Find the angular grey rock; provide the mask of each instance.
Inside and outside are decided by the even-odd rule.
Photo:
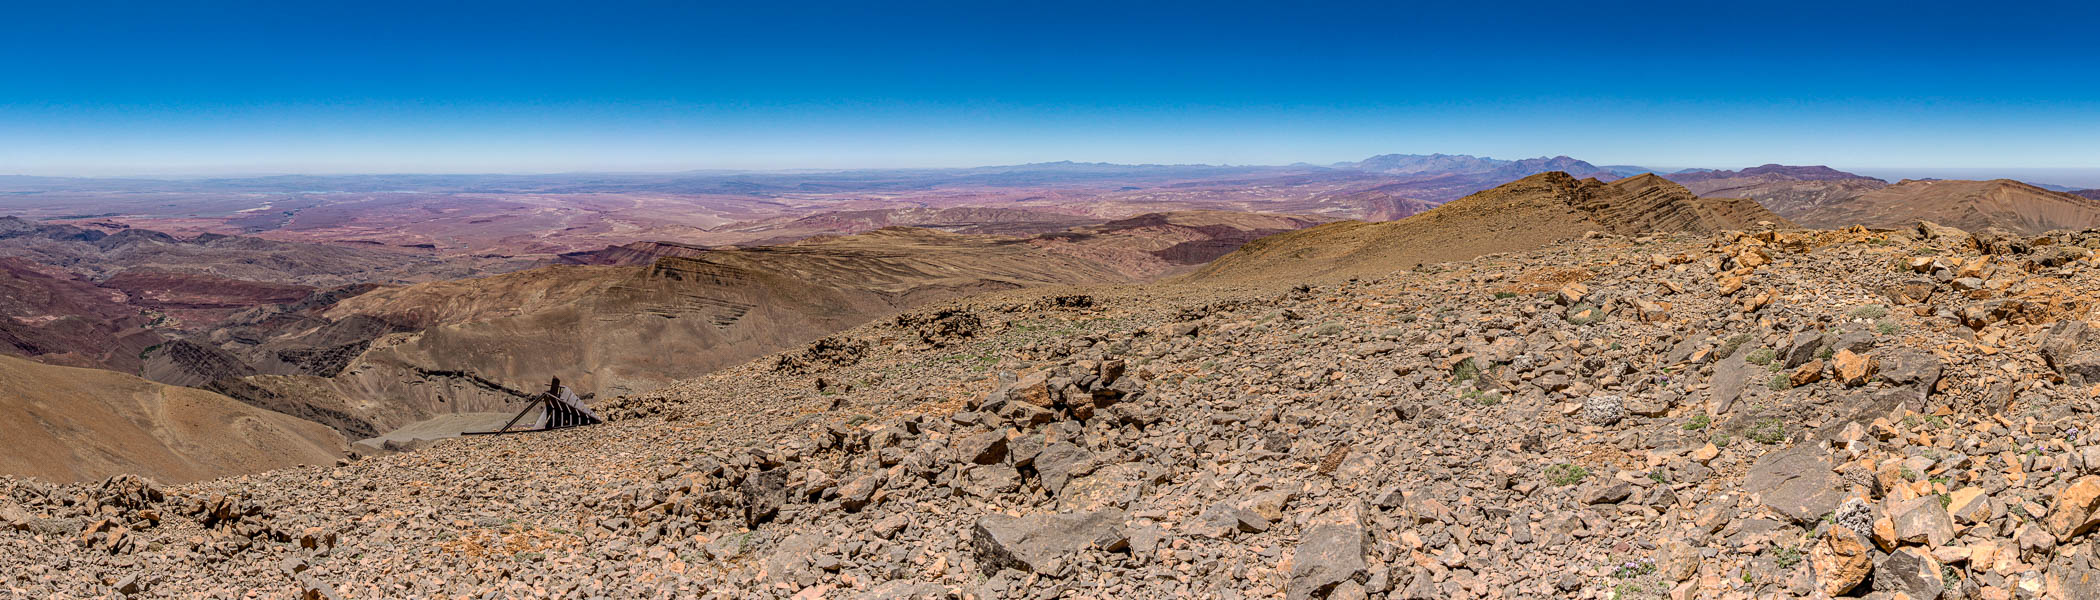
[[[1894,526],[1896,540],[1901,543],[1922,544],[1929,548],[1936,548],[1952,540],[1955,532],[1953,520],[1936,496],[1926,496],[1896,504],[1890,508],[1890,517]]]
[[[1747,362],[1742,356],[1743,351],[1716,364],[1710,381],[1709,398],[1707,409],[1708,414],[1718,417],[1727,414],[1741,397],[1753,377],[1758,371],[1757,367]]]
[[[2087,349],[2095,333],[2084,321],[2075,318],[2061,320],[2054,324],[2039,344],[2039,352],[2050,367],[2066,377],[2076,375],[2088,381],[2100,381],[2100,353]]]
[[[997,463],[1004,460],[1008,452],[1007,430],[1002,428],[995,430],[962,437],[954,441],[953,449],[954,459],[959,462],[983,465]]]
[[[1041,513],[1020,517],[1001,514],[988,515],[978,519],[971,533],[971,546],[981,570],[988,576],[1009,568],[1052,577],[1063,576],[1073,555],[1094,546],[1098,540],[1115,537],[1114,532],[1124,523],[1124,513],[1118,509],[1081,513]]]
[[[1925,550],[1915,547],[1907,547],[1899,549],[1877,562],[1872,577],[1872,590],[1876,592],[1903,593],[1910,597],[1923,599],[1938,598],[1945,587],[1940,564],[1928,555]]]
[[[858,511],[870,504],[875,493],[880,490],[886,482],[886,474],[880,470],[859,477],[843,485],[838,488],[838,499],[842,507],[849,511]]]
[[[1287,600],[1302,600],[1325,597],[1344,581],[1364,581],[1368,578],[1366,558],[1371,539],[1365,520],[1370,510],[1356,503],[1323,514],[1307,524],[1307,529],[1294,553],[1286,593]]]
[[[1230,502],[1221,501],[1212,504],[1199,518],[1201,522],[1198,530],[1212,538],[1226,538],[1237,532],[1254,533],[1265,531],[1270,527],[1270,522],[1261,515],[1252,510],[1233,506]]]
[[[1853,331],[1839,335],[1834,344],[1834,350],[1845,350],[1857,353],[1866,353],[1874,347],[1877,341],[1875,334],[1867,331]]]
[[[1801,445],[1765,454],[1753,464],[1744,482],[1745,489],[1760,495],[1762,503],[1797,523],[1810,524],[1835,509],[1844,496],[1839,481],[1825,453],[1813,445]]]
[[[1903,348],[1886,353],[1879,359],[1880,367],[1877,377],[1897,386],[1913,387],[1928,393],[1941,377],[1942,367],[1938,357],[1927,351],[1911,348]]]
[[[1073,475],[1086,466],[1093,459],[1093,453],[1070,443],[1058,442],[1043,449],[1033,462],[1045,490],[1054,496],[1060,492]]]
[[[1580,501],[1584,504],[1592,505],[1601,504],[1617,504],[1629,498],[1632,492],[1631,485],[1623,481],[1611,481],[1607,483],[1599,483],[1585,486],[1579,496]]]
[[[747,527],[755,527],[759,524],[773,519],[787,500],[786,482],[788,473],[785,468],[753,473],[746,476],[742,485],[742,494],[745,506],[744,514]]]
[[[1807,331],[1795,335],[1787,345],[1783,357],[1787,368],[1797,367],[1815,358],[1820,351],[1829,346],[1835,341],[1834,337],[1819,331]]]

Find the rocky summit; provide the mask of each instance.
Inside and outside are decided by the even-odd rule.
[[[542,433],[444,440],[414,452],[176,485],[124,475],[86,484],[0,479],[0,587],[13,597],[592,598],[1772,598],[2081,598],[2093,595],[2100,510],[2100,437],[2091,429],[2100,374],[2100,328],[2087,323],[2100,298],[2099,233],[2023,237],[1921,224],[1914,227],[1586,236],[1525,251],[1285,287],[1168,284],[1013,291],[939,303],[650,393],[600,400],[608,424]]]

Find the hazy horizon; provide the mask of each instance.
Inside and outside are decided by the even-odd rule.
[[[232,171],[217,173],[133,173],[102,175],[0,173],[0,177],[38,177],[92,179],[136,179],[173,181],[307,176],[318,177],[399,176],[557,176],[566,175],[775,174],[920,169],[932,170],[994,168],[1065,162],[1087,164],[1113,164],[1127,166],[1166,166],[1283,167],[1300,164],[1325,167],[1334,163],[1310,163],[1213,165],[1197,163],[1113,163],[1073,160],[1038,163],[990,164],[955,166],[853,167],[826,169],[713,169],[701,168],[666,170],[616,169],[598,171],[376,172],[254,172]],[[2100,168],[1991,168],[1849,167],[1838,165],[1823,165],[1842,171],[1894,181],[1905,179],[2013,179],[2033,184],[2100,189]],[[1600,166],[1638,166],[1665,174],[1686,169],[1716,169],[1737,170],[1768,164],[1803,165],[1769,161],[1746,165],[1664,165],[1587,161]],[[1539,157],[1486,157],[1507,160]],[[1386,154],[1436,154],[1431,152]],[[1558,154],[1582,159],[1579,155]]]

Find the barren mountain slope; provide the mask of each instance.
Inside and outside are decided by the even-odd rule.
[[[2069,192],[2072,194],[2091,199],[2100,200],[2100,189],[2086,189]]]
[[[1792,166],[1769,164],[1738,171],[1721,170],[1671,174],[1665,176],[1703,197],[1749,198],[1757,201],[1778,214],[1789,217],[1821,207],[1838,204],[1888,185],[1886,181],[1836,170],[1823,166]]]
[[[298,302],[310,296],[332,294],[314,287],[365,282],[402,283],[463,276],[473,271],[466,265],[449,263],[413,252],[290,242],[208,234],[185,239],[143,229],[118,229],[112,234],[101,229],[36,223],[12,217],[0,217],[0,317],[0,351],[55,364],[96,367],[152,377],[165,383],[194,384],[199,380],[162,364],[142,371],[142,362],[154,361],[154,349],[165,341],[186,336],[207,336],[247,310]]]
[[[1787,221],[1746,200],[1696,198],[1684,188],[1651,174],[1605,183],[1552,172],[1526,178],[1441,205],[1425,213],[1387,223],[1342,222],[1277,235],[1252,242],[1193,273],[1193,280],[1260,280],[1278,277],[1301,279],[1403,269],[1422,263],[1462,260],[1486,254],[1524,250],[1594,231],[1624,234],[1653,233],[1699,233],[1757,227],[1762,221],[1784,226]]]
[[[0,256],[13,256],[44,265],[60,267],[97,283],[131,270],[150,273],[195,275],[214,280],[230,280],[268,284],[325,287],[369,282],[398,283],[425,281],[464,276],[471,272],[469,266],[449,263],[423,253],[402,249],[372,249],[346,245],[274,241],[254,237],[205,234],[183,240],[161,232],[141,229],[121,229],[114,233],[66,225],[39,224],[12,217],[0,217]]]
[[[1167,213],[1152,213],[1030,238],[1030,243],[1050,253],[1070,256],[1101,264],[1135,280],[1148,280],[1187,272],[1254,240],[1323,223],[1329,219],[1303,216],[1219,211],[1180,211]]]
[[[1816,207],[1793,216],[1802,225],[1812,227],[1842,227],[1856,224],[1874,227],[1902,227],[1922,220],[1975,231],[1994,226],[2009,231],[2031,234],[2057,229],[2082,229],[2100,226],[2100,200],[2048,190],[2013,180],[2002,179],[1985,181],[1941,180],[1906,181],[1870,192],[1848,201]]]
[[[0,433],[6,452],[0,452],[0,473],[62,482],[95,480],[123,473],[139,474],[169,483],[245,474],[302,464],[329,464],[341,455],[345,442],[341,435],[323,425],[256,408],[211,392],[154,383],[128,375],[101,370],[47,365],[8,356],[0,356]]]
[[[137,372],[141,351],[163,341],[163,336],[149,329],[155,320],[136,307],[124,304],[125,294],[69,277],[65,273],[12,258],[0,257],[0,353],[31,357],[48,363],[78,366],[94,366]]]
[[[710,251],[687,257],[664,257],[645,267],[554,266],[495,276],[376,290],[335,303],[320,316],[331,325],[359,321],[399,325],[400,332],[368,328],[375,337],[336,371],[262,375],[208,384],[212,388],[256,404],[332,425],[363,438],[440,413],[500,409],[557,375],[582,394],[605,396],[640,392],[809,340],[914,306],[981,292],[1050,284],[1123,282],[1129,279],[1097,263],[1042,250],[1015,240],[898,228],[851,236],[818,238],[787,246]]]
[[[26,597],[102,597],[127,586],[175,596],[233,588],[265,596],[719,598],[1725,598],[2076,598],[2100,572],[2089,553],[2096,486],[2093,377],[2100,374],[2100,277],[2090,233],[2025,240],[1926,228],[1589,237],[1412,271],[1401,268],[1299,289],[1243,290],[1179,284],[1006,292],[928,307],[653,392],[599,403],[610,424],[548,433],[445,441],[415,453],[162,488],[163,500],[127,481],[58,487],[0,478],[0,562]],[[923,340],[928,322],[952,324],[941,344]]]

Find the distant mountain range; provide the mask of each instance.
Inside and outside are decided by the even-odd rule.
[[[1613,179],[1639,174],[1648,171],[1637,167],[1606,168],[1566,156],[1542,157],[1517,160],[1504,160],[1467,155],[1427,154],[1387,154],[1374,156],[1360,161],[1334,164],[1335,168],[1368,171],[1391,175],[1479,175],[1491,177],[1503,177],[1506,181],[1546,172],[1559,171],[1580,178],[1597,177],[1601,179]]]

